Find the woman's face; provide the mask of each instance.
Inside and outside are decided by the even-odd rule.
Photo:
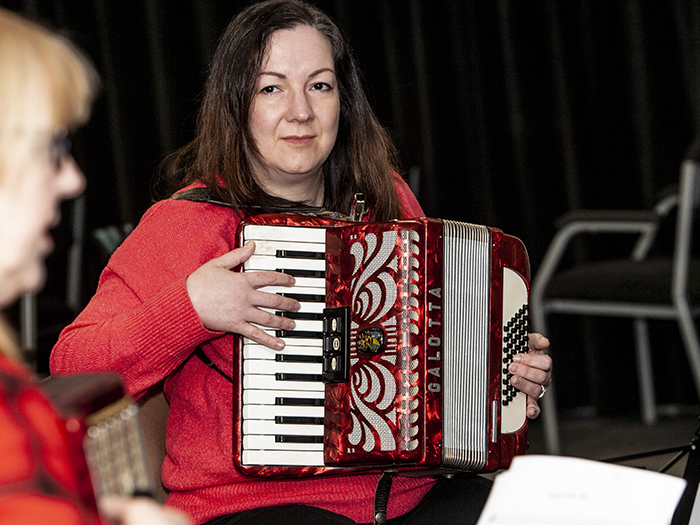
[[[53,248],[53,241],[48,231],[59,222],[59,202],[74,197],[81,193],[85,185],[84,177],[70,154],[65,135],[53,122],[51,107],[48,95],[44,92],[33,104],[33,113],[27,121],[27,126],[18,133],[6,158],[0,159],[1,180],[0,185],[0,305],[5,305],[15,300],[20,294],[37,289],[42,286],[45,279],[44,259]]]
[[[331,47],[326,37],[312,27],[303,25],[290,30],[281,30],[271,34],[269,51],[257,80],[257,88],[252,107],[249,126],[259,153],[254,162],[256,179],[271,194],[290,199],[320,205],[323,199],[322,166],[335,144],[339,125],[340,105]]]

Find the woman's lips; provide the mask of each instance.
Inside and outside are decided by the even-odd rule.
[[[302,136],[289,136],[283,137],[283,140],[290,144],[298,146],[305,146],[309,144],[314,140],[314,136],[308,135]]]

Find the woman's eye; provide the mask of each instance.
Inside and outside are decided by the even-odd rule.
[[[57,172],[61,170],[64,162],[71,155],[72,149],[72,142],[66,130],[62,129],[57,131],[52,134],[46,149],[48,159],[52,168]]]
[[[262,88],[260,92],[263,93],[270,94],[275,92],[279,89],[275,86],[267,86],[263,88]]]
[[[330,84],[323,82],[319,82],[315,84],[312,87],[313,90],[322,91],[328,91],[332,89],[332,87]]]

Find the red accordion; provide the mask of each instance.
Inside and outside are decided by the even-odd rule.
[[[244,220],[239,227],[238,245],[254,239],[257,251],[243,266],[242,271],[274,270],[294,274],[296,286],[265,289],[297,298],[303,306],[298,313],[277,313],[295,318],[296,330],[274,332],[287,343],[283,351],[272,350],[243,338],[237,338],[237,381],[234,398],[234,463],[242,473],[257,476],[291,477],[387,468],[433,471],[492,471],[508,466],[515,455],[525,453],[527,432],[524,395],[511,386],[507,368],[515,354],[527,351],[527,302],[530,274],[527,253],[521,241],[494,228],[451,221],[425,218],[378,223],[346,222],[314,217],[283,215],[259,215]]]
[[[120,378],[114,373],[96,373],[61,376],[52,376],[41,382],[42,389],[62,416],[63,429],[79,485],[78,490],[81,501],[97,524],[99,515],[96,498],[109,495],[125,497],[153,495],[153,487],[145,442],[140,422],[138,406],[124,392]]]

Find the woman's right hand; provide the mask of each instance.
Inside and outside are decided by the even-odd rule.
[[[232,269],[249,259],[255,250],[255,243],[250,241],[243,246],[205,263],[187,278],[186,287],[193,306],[204,326],[210,330],[236,333],[273,349],[281,349],[285,346],[282,340],[267,333],[259,327],[286,330],[292,330],[295,325],[293,320],[275,315],[262,309],[267,308],[278,311],[296,312],[300,307],[300,303],[293,299],[258,290],[266,286],[294,286],[295,277],[274,271],[233,272]]]

